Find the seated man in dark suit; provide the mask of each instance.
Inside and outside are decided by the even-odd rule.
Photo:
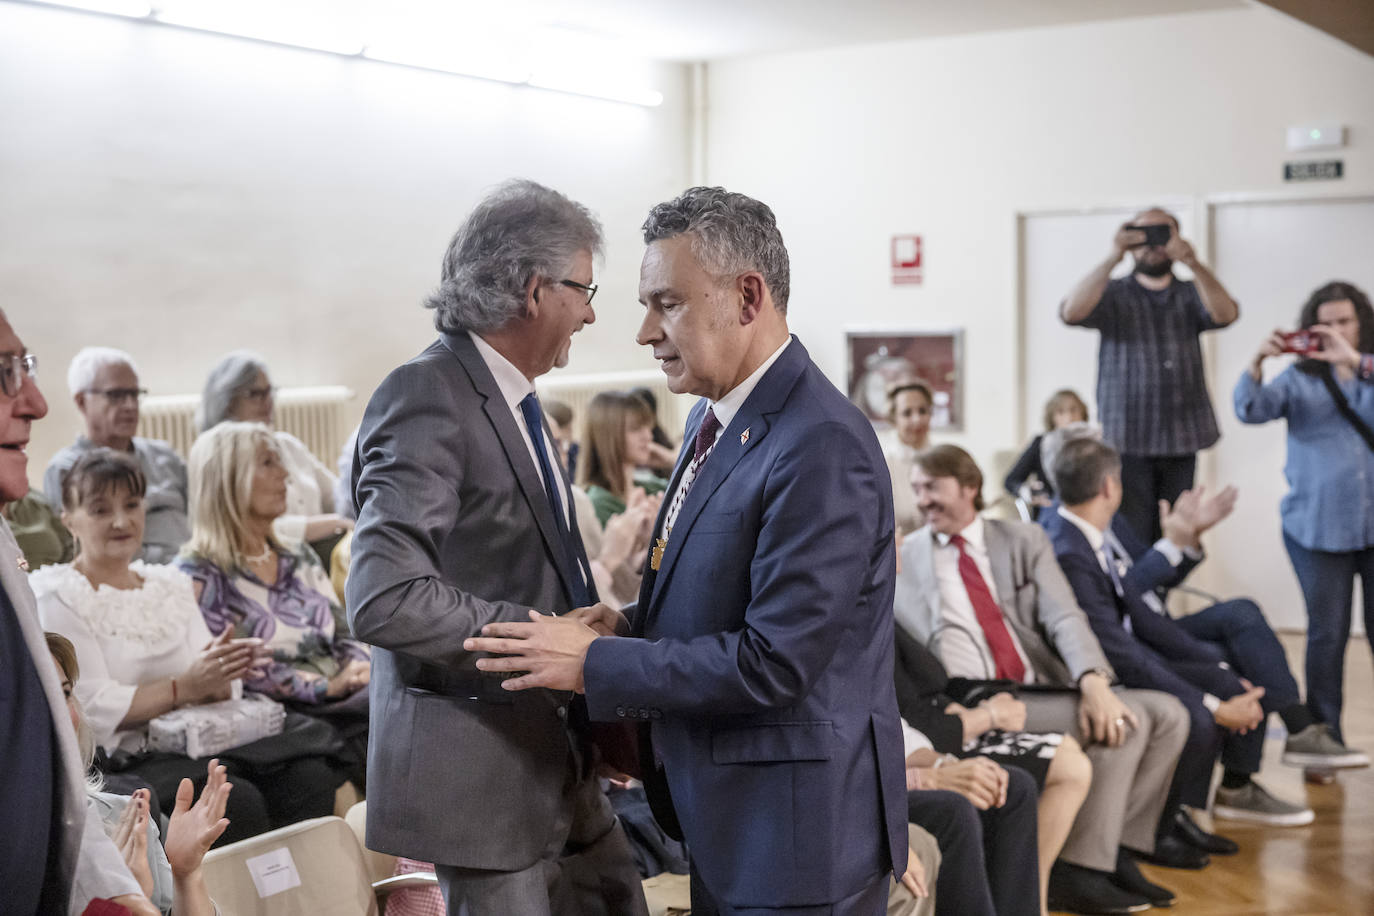
[[[1282,762],[1329,774],[1333,769],[1368,766],[1368,755],[1345,747],[1301,700],[1298,688],[1278,639],[1254,601],[1242,598],[1219,602],[1176,620],[1177,625],[1194,637],[1215,646],[1229,666],[1251,682],[1266,689],[1260,704],[1266,715],[1276,711],[1288,731]],[[1118,511],[1105,535],[1123,572],[1124,590],[1137,594],[1151,611],[1168,617],[1165,601],[1169,590],[1181,584],[1203,559],[1201,536],[1229,515],[1235,505],[1236,489],[1229,486],[1209,498],[1202,488],[1182,493],[1172,506],[1160,504],[1161,539],[1149,546]],[[1282,813],[1268,810],[1266,794],[1254,784],[1249,771],[1227,768],[1217,795],[1214,816],[1279,825],[1285,821]],[[1101,431],[1087,425],[1064,428],[1046,436],[1046,456],[1052,465],[1065,442],[1080,438],[1099,438]],[[1042,517],[1042,523],[1057,515],[1058,501],[1053,510]],[[1256,745],[1262,742],[1264,723],[1260,723]]]
[[[1051,867],[1058,857],[1091,785],[1092,767],[1078,742],[1070,734],[1025,732],[1027,705],[1005,689],[960,703],[945,691],[955,689],[940,659],[900,627],[895,632],[896,663],[894,667],[899,711],[908,727],[923,736],[932,751],[964,763],[982,757],[1006,767],[1023,771],[1040,791],[1036,807],[1036,847],[1039,864],[1040,903],[1044,907]],[[913,748],[908,746],[908,773],[921,763],[912,756]],[[912,820],[935,832],[912,811]],[[950,775],[954,767],[942,767],[939,774]]]
[[[1173,801],[1199,810],[1207,807],[1213,766],[1220,755],[1229,773],[1246,777],[1234,799],[1251,807],[1251,819],[1278,825],[1310,823],[1311,809],[1276,799],[1247,777],[1257,771],[1262,757],[1265,684],[1292,683],[1281,648],[1270,632],[1268,643],[1252,638],[1228,642],[1199,639],[1184,624],[1150,608],[1159,596],[1143,585],[1166,557],[1145,561],[1136,576],[1127,579],[1127,556],[1110,529],[1120,502],[1120,458],[1112,447],[1092,439],[1077,439],[1062,446],[1052,470],[1063,504],[1046,523],[1058,560],[1109,659],[1125,684],[1173,692],[1188,708],[1191,722],[1189,738],[1175,778]],[[1234,852],[1231,841],[1201,832],[1182,809],[1167,812],[1160,834],[1214,853]],[[1221,507],[1208,507],[1202,520],[1221,514]],[[1185,504],[1181,513],[1196,518],[1196,506]]]
[[[963,760],[937,752],[928,736],[904,722],[908,820],[936,837],[942,859],[934,881],[934,916],[1037,916],[1042,912],[1036,865],[1037,829],[1036,779],[1028,770],[1003,766],[983,756]]]

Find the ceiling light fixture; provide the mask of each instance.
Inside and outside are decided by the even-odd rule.
[[[189,11],[159,12],[154,13],[153,21],[188,29],[226,35],[309,50],[320,51],[346,56],[358,56],[363,50],[362,42],[353,38],[313,31],[297,26],[293,23],[254,21],[240,17],[205,15]]]
[[[529,70],[520,66],[518,62],[503,62],[495,60],[460,59],[448,54],[420,52],[394,46],[366,46],[361,55],[370,60],[432,71],[517,85],[526,84],[530,76]]]
[[[147,18],[153,11],[151,4],[143,0],[33,0],[38,4],[68,8],[129,18]]]

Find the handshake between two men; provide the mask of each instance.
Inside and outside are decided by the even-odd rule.
[[[487,624],[482,629],[482,636],[465,639],[464,650],[491,653],[494,657],[477,659],[476,665],[480,670],[495,672],[525,672],[502,682],[503,689],[515,691],[533,688],[543,688],[584,692],[583,666],[589,645],[600,636],[628,636],[630,626],[623,614],[603,603],[576,609],[561,616],[547,615],[530,609],[530,622],[502,622]]]

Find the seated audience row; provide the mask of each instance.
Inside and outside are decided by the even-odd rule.
[[[930,704],[914,686],[938,664],[949,670],[959,691],[1020,691],[1028,729],[1066,732],[1086,741],[1094,779],[1047,883],[1049,908],[1089,913],[1127,912],[1146,904],[1167,905],[1174,895],[1140,876],[1133,859],[1183,869],[1205,867],[1209,855],[1234,853],[1235,843],[1202,830],[1187,811],[1207,809],[1213,767],[1219,756],[1225,770],[1214,814],[1278,825],[1310,823],[1311,809],[1274,798],[1256,782],[1266,713],[1279,712],[1289,730],[1284,763],[1336,767],[1368,765],[1367,756],[1342,746],[1302,703],[1279,642],[1252,601],[1227,602],[1176,622],[1165,613],[1161,591],[1178,583],[1201,559],[1199,537],[1231,511],[1233,490],[1210,498],[1187,490],[1160,519],[1166,537],[1149,549],[1121,544],[1119,457],[1095,437],[1048,443],[1056,456],[1049,475],[1064,503],[1044,519],[1050,535],[1035,525],[981,518],[982,475],[972,458],[956,446],[937,446],[915,455],[911,482],[927,526],[902,543],[896,599],[898,704],[908,723],[930,714]]]

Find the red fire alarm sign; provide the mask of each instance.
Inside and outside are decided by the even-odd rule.
[[[893,235],[891,245],[892,281],[894,285],[909,284],[920,284],[922,280],[922,239],[920,235]]]

